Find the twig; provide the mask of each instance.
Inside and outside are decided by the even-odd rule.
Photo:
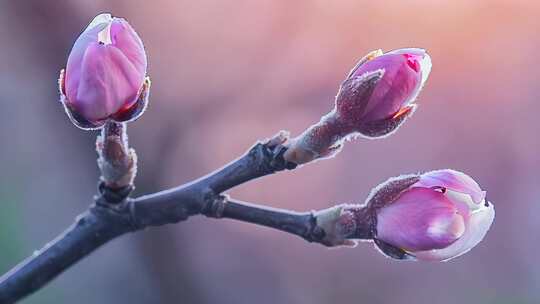
[[[340,205],[317,212],[297,212],[275,209],[242,202],[229,198],[221,193],[236,186],[257,178],[287,169],[294,169],[297,165],[284,160],[283,155],[287,148],[282,145],[288,138],[286,133],[281,132],[270,140],[257,143],[246,154],[218,170],[199,179],[176,188],[132,199],[127,198],[132,186],[123,184],[121,188],[110,188],[117,183],[109,181],[100,183],[100,195],[89,211],[78,217],[77,222],[53,241],[18,265],[0,278],[0,303],[12,303],[38,290],[61,273],[105,243],[123,234],[153,226],[175,223],[185,220],[190,216],[202,214],[214,218],[228,218],[273,228],[299,236],[310,242],[317,242],[327,246],[350,245],[349,239],[371,239],[373,222],[361,206]]]
[[[54,240],[19,264],[0,278],[0,303],[13,303],[39,289],[58,275],[102,245],[116,237],[130,231],[129,218],[122,214],[103,207],[95,206],[88,211],[79,216],[74,224]]]

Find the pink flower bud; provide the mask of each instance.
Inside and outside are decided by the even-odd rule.
[[[395,130],[407,116],[411,114],[415,107],[414,101],[419,93],[431,70],[431,59],[425,50],[417,48],[395,50],[384,54],[380,50],[371,53],[364,57],[350,73],[341,88],[336,100],[336,111],[338,116],[343,123],[349,125],[357,132],[369,137],[378,137],[386,135]],[[364,91],[362,87],[366,77],[376,74],[382,74],[369,92],[357,93]]]
[[[358,62],[341,86],[335,101],[335,108],[319,121],[289,143],[289,149],[284,153],[285,160],[298,164],[306,163],[317,159],[328,158],[333,156],[340,151],[344,140],[359,135],[371,138],[377,138],[389,135],[396,130],[414,111],[416,106],[413,102],[419,93],[431,70],[431,59],[425,50],[416,48],[394,50],[385,54],[379,50],[370,53]]]
[[[146,105],[146,98],[141,98],[144,89],[148,88],[149,83],[145,81],[147,65],[147,57],[141,39],[125,19],[113,17],[109,14],[100,14],[92,21],[75,42],[68,59],[65,75],[60,79],[61,91],[66,110],[76,125],[83,128],[94,128],[101,127],[109,119],[116,121],[127,121],[136,119],[142,112]]]
[[[376,211],[376,231],[374,239],[385,254],[389,248],[420,260],[444,261],[462,255],[480,242],[488,231],[494,219],[494,207],[485,198],[485,193],[473,179],[463,173],[447,169],[429,172],[421,175],[403,189],[398,189],[399,195],[387,201],[369,202]],[[386,183],[379,187],[377,192],[381,192],[383,198],[385,192],[392,192],[397,184]]]

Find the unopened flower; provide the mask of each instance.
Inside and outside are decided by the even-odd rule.
[[[359,63],[351,72],[343,84],[336,99],[336,111],[340,121],[354,128],[354,130],[367,137],[378,137],[386,135],[392,132],[402,123],[404,119],[412,113],[415,107],[414,101],[428,77],[431,69],[431,59],[424,49],[413,48],[395,50],[384,54],[379,50],[371,53],[363,59]],[[378,80],[366,92],[364,88],[366,79],[374,76],[378,76]]]
[[[400,49],[385,53],[380,50],[372,52],[359,61],[344,81],[337,95],[334,109],[329,113],[321,118],[319,122],[309,128],[302,134],[290,142],[288,151],[284,154],[285,159],[296,164],[301,164],[317,159],[331,157],[340,151],[344,140],[356,135],[360,135],[371,138],[376,138],[388,135],[394,131],[413,113],[416,106],[414,102],[429,74],[431,69],[431,59],[425,50],[417,48]]]
[[[134,120],[142,113],[146,106],[149,81],[146,77],[147,59],[141,39],[125,19],[113,17],[109,14],[99,14],[86,28],[76,41],[69,56],[65,73],[61,73],[60,86],[63,103],[69,116],[76,125],[84,129],[98,128],[104,125],[107,120],[111,120],[119,122]]]
[[[478,244],[482,240],[489,229],[494,219],[494,206],[484,198],[486,194],[473,179],[463,173],[449,169],[433,171],[417,176],[408,176],[394,179],[384,183],[375,190],[367,205],[374,215],[376,225],[373,238],[382,251],[392,257],[401,259],[412,257],[421,260],[443,261],[462,255]]]

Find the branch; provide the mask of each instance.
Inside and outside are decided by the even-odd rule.
[[[130,231],[129,221],[123,214],[113,212],[109,209],[97,206],[93,206],[90,210],[80,215],[72,226],[43,248],[29,257],[0,278],[0,303],[13,303],[37,290],[53,279],[59,274],[107,242],[118,236]]]
[[[299,212],[262,206],[231,199],[225,196],[222,200],[216,202],[216,206],[211,214],[206,215],[218,218],[227,218],[273,228],[282,231],[299,236],[309,242],[315,242],[329,247],[345,245],[356,245],[356,242],[348,240],[371,239],[373,235],[373,221],[363,205],[339,205],[319,211]]]
[[[282,131],[269,140],[255,144],[247,153],[222,168],[199,179],[176,188],[140,197],[131,201],[133,216],[138,226],[143,227],[175,223],[195,214],[205,214],[211,210],[213,203],[220,198],[222,192],[254,179],[287,169],[294,169],[296,164],[288,162],[282,157],[286,149],[282,144],[288,139],[287,133]]]
[[[77,262],[107,242],[126,233],[143,229],[147,227],[175,223],[185,220],[190,216],[202,214],[214,218],[227,218],[269,227],[299,236],[310,242],[316,242],[328,246],[349,245],[353,243],[347,239],[371,239],[373,222],[362,206],[354,205],[341,205],[315,212],[296,212],[270,208],[242,202],[229,198],[221,193],[236,186],[257,178],[287,169],[294,169],[296,164],[286,161],[282,156],[287,149],[283,144],[289,138],[285,132],[281,132],[271,139],[255,144],[246,154],[218,170],[190,183],[171,189],[133,199],[127,198],[133,185],[123,183],[121,188],[111,187],[119,184],[102,178],[99,189],[100,194],[90,209],[79,217],[74,224],[52,242],[4,275],[0,279],[0,303],[13,303],[39,289]],[[133,151],[124,148],[125,157],[134,157]],[[132,166],[123,165],[124,171],[133,175]],[[100,167],[102,171],[107,159],[102,160],[100,152]],[[106,142],[108,134],[104,132],[100,141]],[[115,136],[123,133],[114,128],[108,128],[115,131]],[[108,170],[115,173],[115,166],[109,166]],[[115,153],[116,160],[122,157],[121,153]],[[125,180],[124,174],[116,174]],[[124,138],[117,138],[123,143]],[[110,163],[127,163],[115,161]]]

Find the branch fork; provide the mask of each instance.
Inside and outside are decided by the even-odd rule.
[[[254,179],[281,171],[295,169],[299,164],[288,160],[284,156],[290,145],[289,132],[281,131],[269,139],[257,143],[239,158],[212,173],[179,187],[135,198],[130,198],[137,167],[137,159],[135,151],[129,148],[125,123],[107,122],[96,144],[101,175],[95,202],[88,211],[77,217],[76,222],[52,242],[4,275],[0,279],[0,303],[12,303],[37,290],[77,262],[104,244],[121,235],[150,227],[171,224],[186,220],[191,216],[198,215],[219,219],[226,218],[268,227],[299,236],[309,242],[319,243],[328,247],[345,246],[353,246],[356,242],[350,239],[372,239],[372,222],[367,214],[366,209],[359,205],[341,205],[318,211],[301,212],[279,209],[238,201],[228,196],[225,191]]]

